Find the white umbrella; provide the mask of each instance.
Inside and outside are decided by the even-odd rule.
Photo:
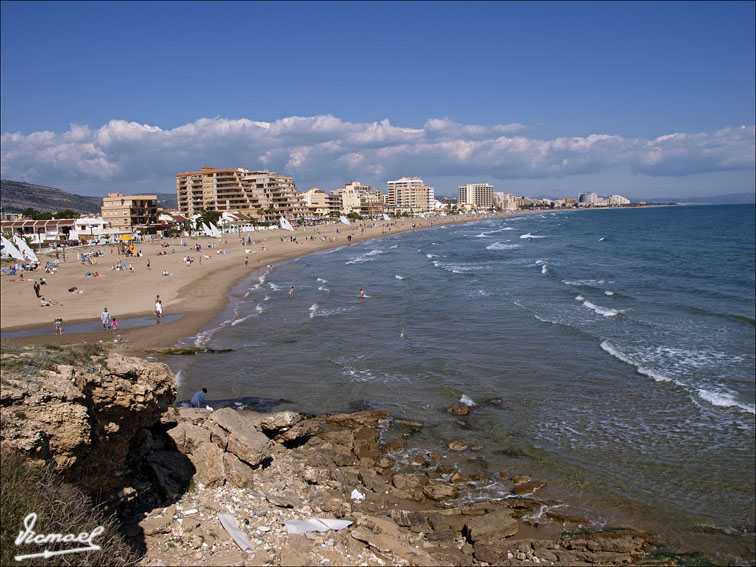
[[[19,260],[24,261],[25,259],[23,255],[19,251],[12,243],[3,236],[2,237],[2,254],[12,257]]]

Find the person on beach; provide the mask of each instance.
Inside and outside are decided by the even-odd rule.
[[[103,326],[104,330],[108,330],[109,327],[111,323],[111,314],[109,313],[107,308],[104,308],[104,310],[101,314],[101,322]]]
[[[245,269],[248,268],[248,257],[245,257]]]
[[[289,293],[290,300],[293,299],[294,290],[294,286],[292,286],[289,291],[288,293]]]
[[[112,325],[111,327],[113,331],[116,331],[117,329],[117,322],[116,318],[113,318],[112,321]]]
[[[361,298],[365,298],[366,297],[365,293],[363,289],[360,289],[360,292]]]
[[[156,323],[159,324],[162,322],[163,316],[162,302],[158,299],[155,304],[155,311]]]
[[[191,400],[191,407],[198,408],[203,407],[204,403],[205,394],[207,393],[207,389],[203,387],[201,390],[195,393]]]
[[[41,287],[39,283],[36,281],[35,280],[33,287],[37,298],[41,297],[40,296],[40,291]]]
[[[62,335],[62,320],[61,318],[57,318],[54,322],[55,332],[56,330],[56,335]]]
[[[147,260],[147,264],[146,266],[149,271],[151,267],[150,259]]]

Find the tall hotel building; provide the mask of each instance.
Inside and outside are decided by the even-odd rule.
[[[489,208],[493,206],[493,186],[486,183],[474,183],[458,187],[458,206],[468,208]]]
[[[290,218],[305,216],[309,212],[296,188],[292,177],[267,171],[251,171],[245,168],[227,169],[217,169],[210,167],[205,167],[198,171],[176,174],[176,183],[179,212],[187,216],[198,214],[203,210],[213,210],[221,212],[240,212],[259,217],[267,221],[276,221],[280,215]]]
[[[411,213],[422,212],[426,212],[434,210],[434,204],[435,196],[433,187],[426,186],[423,180],[417,177],[403,178],[393,181],[388,181],[388,193],[386,201],[387,208],[392,211],[400,213],[405,212]]]
[[[156,194],[126,195],[119,193],[110,193],[107,197],[103,197],[103,204],[101,210],[101,214],[104,221],[108,221],[112,227],[121,231],[130,231],[140,228],[144,229],[153,225],[157,224],[157,211],[158,207]]]

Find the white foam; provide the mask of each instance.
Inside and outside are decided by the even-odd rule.
[[[366,253],[352,259],[346,262],[347,265],[354,264],[362,263],[374,260],[377,255],[383,254],[383,251],[376,249]]]
[[[327,280],[326,280],[322,278],[317,278],[316,282],[317,281],[321,283],[328,283]]]
[[[469,407],[475,406],[476,405],[474,401],[465,394],[463,394],[460,399],[459,402]]]
[[[546,264],[543,264],[541,269],[541,273],[543,274],[547,274],[548,272],[548,268]]]
[[[563,284],[571,286],[585,286],[596,287],[605,283],[605,280],[584,279],[582,280],[562,280]]]
[[[272,282],[269,282],[268,284],[272,291],[273,290],[274,292],[281,289],[281,287]]]
[[[612,291],[606,290],[608,291],[604,291],[604,294],[608,296],[612,296],[616,294]]]
[[[330,292],[330,289],[324,286],[319,286],[317,289],[320,291]]]
[[[604,241],[605,239],[605,237],[601,237],[600,239],[599,237],[599,241]]]
[[[399,280],[403,280],[404,278],[404,277],[399,275],[395,275],[395,278]]]
[[[393,245],[389,248],[391,249],[394,249],[399,247],[399,245],[397,244]]]
[[[309,309],[309,317],[312,318],[316,315],[318,307],[318,304],[316,303],[314,304],[312,304]]]
[[[681,383],[668,377],[658,373],[639,364],[609,341],[605,340],[599,345],[603,350],[621,361],[634,367],[638,373],[649,377],[658,382],[672,382],[682,386]]]
[[[704,389],[698,389],[697,392],[699,397],[715,406],[722,407],[734,407],[752,414],[756,414],[756,407],[753,405],[745,404],[735,399],[733,395],[729,393],[717,392]]]
[[[587,300],[583,301],[583,305],[597,313],[605,317],[612,317],[620,315],[622,311],[620,311],[599,306]]]
[[[577,295],[575,298],[576,301],[584,301],[585,299],[585,297],[581,295]]]
[[[248,319],[254,315],[252,314],[246,316],[239,319],[237,319],[231,322],[232,327]],[[256,309],[260,307],[261,306],[257,305]]]
[[[426,258],[430,259],[438,257],[437,255],[431,254],[426,254]]]
[[[182,370],[179,370],[175,375],[177,386],[180,386],[181,382]]]
[[[486,247],[487,250],[507,250],[520,248],[523,246],[519,244],[515,244],[496,242]]]
[[[548,238],[547,236],[541,235],[536,235],[528,233],[527,233],[520,236],[521,239],[533,239]]]

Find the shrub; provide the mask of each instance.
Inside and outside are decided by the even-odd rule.
[[[26,463],[15,453],[3,452],[0,470],[0,551],[0,565],[41,565],[53,567],[75,565],[97,566],[114,565],[134,565],[140,557],[129,546],[118,530],[118,523],[114,515],[106,515],[100,507],[93,505],[89,497],[78,488],[63,481],[50,466],[33,466]],[[31,559],[20,562],[15,561],[14,556],[83,547],[87,544],[75,543],[23,544],[16,547],[15,540],[24,528],[24,517],[33,512],[38,515],[33,530],[38,534],[78,534],[82,532],[90,533],[100,525],[105,531],[92,541],[102,550],[54,556],[48,559]]]

